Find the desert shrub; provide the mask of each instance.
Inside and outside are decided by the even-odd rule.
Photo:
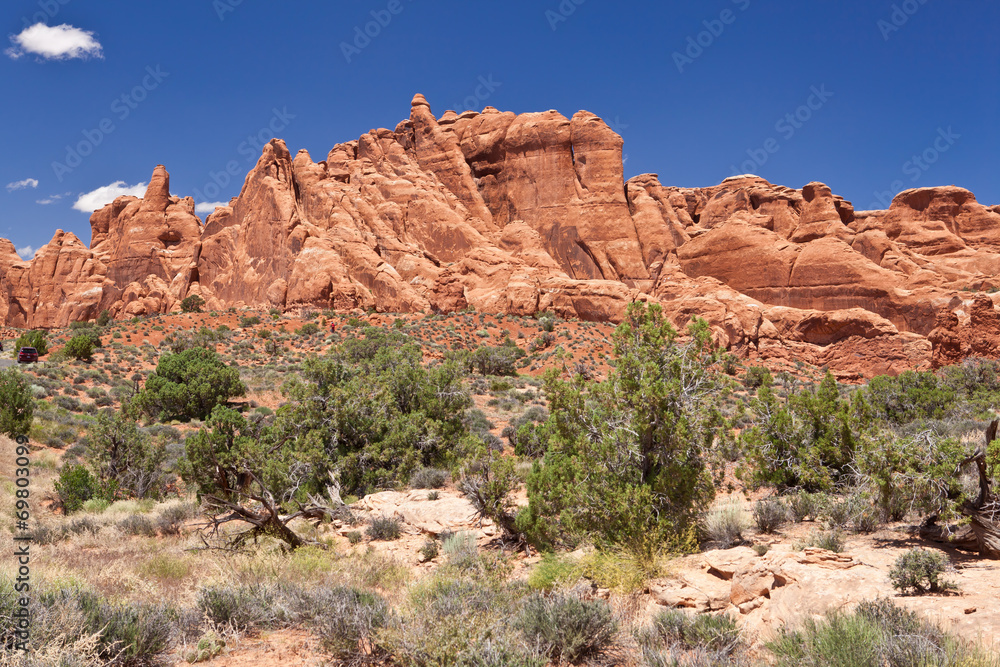
[[[400,538],[402,533],[402,525],[400,519],[393,517],[380,516],[378,517],[373,517],[366,531],[367,536],[372,540],[385,541],[392,541]]]
[[[823,510],[823,515],[829,527],[834,529],[841,530],[848,528],[853,521],[854,515],[857,510],[857,500],[852,496],[848,495],[843,497],[833,497]]]
[[[527,480],[529,507],[518,514],[518,528],[537,541],[557,539],[559,535],[591,536],[601,543],[622,546],[652,562],[659,550],[691,548],[698,517],[714,496],[708,456],[722,422],[714,396],[720,386],[715,364],[719,355],[706,322],[697,319],[688,327],[688,343],[679,343],[678,333],[664,317],[659,305],[632,304],[614,335],[615,367],[605,383],[561,382],[555,372],[546,377],[546,393],[550,401],[549,441],[543,461],[535,464]]]
[[[156,528],[164,535],[176,535],[180,534],[183,524],[197,514],[197,509],[192,503],[178,503],[180,504],[169,505],[160,511],[156,521]]]
[[[895,377],[881,376],[873,378],[859,393],[859,410],[869,417],[879,421],[894,424],[904,424],[920,419],[938,419],[944,416],[955,404],[957,396],[955,389],[942,382],[934,373],[927,371],[907,371]]]
[[[480,517],[489,519],[502,530],[504,538],[513,538],[517,536],[518,530],[515,524],[515,504],[511,495],[520,484],[516,469],[516,461],[508,457],[493,456],[469,463],[458,486],[460,491],[468,498]]]
[[[125,667],[141,667],[158,664],[170,645],[170,637],[175,625],[176,611],[167,606],[143,603],[126,603],[112,604],[91,591],[72,587],[55,588],[44,587],[37,593],[33,606],[34,628],[39,629],[32,634],[33,645],[38,646],[38,634],[49,635],[49,640],[76,640],[88,637],[94,637],[94,652],[101,664]],[[47,628],[50,623],[57,627]],[[61,662],[56,664],[74,664]]]
[[[302,374],[291,379],[283,387],[287,400],[271,421],[252,415],[248,418],[231,409],[216,405],[204,427],[185,441],[185,457],[180,466],[181,476],[203,496],[213,496],[241,503],[247,501],[233,491],[240,485],[250,483],[279,502],[308,502],[308,494],[324,494],[334,474],[345,495],[363,495],[373,489],[395,486],[409,479],[417,468],[453,466],[477,446],[462,418],[472,400],[462,384],[465,375],[452,362],[424,367],[419,349],[399,333],[371,330],[318,358],[307,359]],[[296,543],[284,528],[281,533]]]
[[[503,430],[502,435],[506,437],[518,456],[538,458],[544,455],[546,451],[550,434],[545,424],[549,416],[548,411],[540,406],[531,406],[521,415],[516,418]]]
[[[546,592],[553,590],[556,586],[572,584],[580,577],[580,569],[578,563],[565,558],[561,558],[553,553],[545,553],[538,564],[532,569],[528,578],[528,585],[531,589]]]
[[[165,472],[163,466],[166,456],[166,449],[164,444],[153,439],[140,428],[134,417],[134,409],[126,402],[119,411],[106,410],[99,413],[89,433],[87,458],[94,470],[101,490],[101,496],[110,500],[117,498],[159,498],[165,489]]]
[[[60,396],[55,399],[55,404],[66,410],[73,412],[80,412],[82,408],[80,401],[78,399],[68,396]]]
[[[789,495],[785,498],[790,515],[793,520],[798,523],[805,521],[806,518],[817,519],[822,511],[823,507],[823,496],[803,491]]]
[[[754,522],[759,531],[765,533],[774,533],[788,520],[789,510],[785,503],[779,499],[773,498],[758,501],[754,504],[752,512]]]
[[[31,427],[34,413],[34,403],[31,386],[22,372],[14,369],[0,370],[0,433],[7,435],[12,438],[27,433]]]
[[[385,600],[373,593],[345,587],[323,588],[309,595],[309,607],[317,612],[306,623],[317,635],[325,649],[337,660],[372,657],[365,650],[379,629],[385,625],[389,611]]]
[[[445,486],[448,479],[448,475],[447,471],[435,468],[421,468],[414,472],[410,479],[410,487],[413,489],[439,489]]]
[[[433,539],[429,539],[424,542],[419,551],[422,558],[426,561],[431,561],[439,555],[440,549],[439,543]]]
[[[734,620],[725,615],[690,614],[680,610],[673,609],[662,611],[655,616],[650,628],[640,634],[640,645],[653,646],[658,643],[685,651],[702,650],[728,656],[740,649],[742,642],[741,633]]]
[[[89,361],[92,357],[95,345],[93,339],[90,335],[78,335],[69,340],[63,349],[64,354],[75,359]]]
[[[475,371],[484,376],[490,375],[495,376],[517,376],[517,361],[526,355],[514,342],[508,340],[505,344],[498,346],[483,346],[470,353],[466,353],[460,357],[469,372]]]
[[[462,568],[478,557],[478,548],[475,536],[471,533],[464,531],[447,535],[442,534],[442,545],[441,549],[447,557],[449,564]]]
[[[63,466],[58,480],[54,484],[55,490],[59,497],[64,509],[67,514],[77,511],[83,507],[84,503],[91,500],[98,492],[98,483],[88,469],[82,465]]]
[[[149,377],[137,400],[137,407],[150,417],[162,421],[174,418],[206,419],[215,407],[245,393],[247,389],[240,379],[238,368],[226,366],[219,358],[215,351],[201,347],[195,347],[176,354],[166,354],[160,359],[155,372]]]
[[[740,364],[738,358],[734,355],[728,352],[724,352],[719,359],[719,369],[726,375],[731,376],[735,376],[740,368]]]
[[[185,313],[201,313],[206,301],[201,297],[197,295],[191,295],[181,300],[181,310]]]
[[[120,530],[127,535],[146,537],[152,537],[156,536],[156,529],[152,521],[147,517],[140,515],[129,515],[120,520],[117,525]]]
[[[404,667],[429,667],[433,665],[543,667],[547,662],[523,640],[519,633],[510,623],[511,610],[523,593],[521,586],[485,576],[481,571],[471,569],[463,571],[440,571],[411,588],[408,601],[399,614],[377,638],[378,645],[383,647]]]
[[[529,346],[529,352],[535,352],[546,349],[552,345],[555,341],[555,337],[553,333],[546,332],[535,338]]]
[[[103,388],[94,386],[87,390],[86,393],[89,398],[96,399],[102,396],[106,396],[107,394]]]
[[[954,588],[954,584],[941,580],[948,567],[948,559],[943,553],[917,548],[910,550],[898,557],[889,573],[889,578],[894,588],[904,594],[920,595],[926,593],[936,593],[946,591]]]
[[[876,508],[869,505],[858,506],[851,519],[851,528],[854,532],[867,534],[877,531],[883,524],[883,518],[881,512]]]
[[[834,612],[821,621],[807,620],[802,630],[795,632],[785,632],[767,646],[776,657],[779,667],[858,667],[870,665],[909,666],[926,665],[996,665],[995,658],[988,657],[983,650],[955,638],[933,625],[922,620],[914,613],[895,606],[890,600],[863,601],[852,613]]]
[[[348,531],[345,535],[348,540],[350,544],[355,545],[361,542],[363,538],[363,534],[359,531]]]
[[[858,481],[871,490],[881,519],[900,520],[910,508],[929,515],[936,514],[947,520],[956,517],[966,497],[961,475],[957,473],[974,448],[953,437],[940,437],[928,429],[911,436],[902,436],[891,431],[873,430],[862,438],[857,457],[856,466]]]
[[[253,315],[251,316],[241,316],[239,320],[239,326],[243,328],[251,327],[260,324],[262,320],[259,316]]]
[[[319,326],[315,323],[311,322],[307,322],[297,329],[295,333],[301,337],[305,337],[313,335],[319,332]]]
[[[21,335],[14,343],[14,351],[18,350],[22,347],[32,347],[36,349],[39,356],[45,356],[48,352],[48,345],[45,331],[33,330]]]
[[[764,386],[771,386],[773,383],[773,379],[769,370],[763,366],[751,366],[745,373],[743,379],[743,383],[747,388],[754,389]]]
[[[844,552],[845,546],[842,533],[838,530],[832,530],[818,532],[811,536],[806,545],[807,546],[823,549],[837,553]]]
[[[65,527],[67,534],[80,535],[88,534],[93,536],[98,534],[101,531],[102,525],[88,516],[73,518]]]
[[[603,600],[585,600],[572,590],[544,596],[533,594],[524,601],[514,622],[529,643],[538,646],[550,659],[575,662],[581,659],[597,656],[609,648],[618,630],[618,623],[612,613],[610,606]]]
[[[92,498],[83,503],[82,508],[83,511],[95,514],[101,514],[112,504],[107,499],[101,498]]]
[[[292,379],[284,388],[289,402],[279,410],[270,435],[289,442],[289,451],[310,452],[318,491],[326,487],[330,471],[337,467],[344,492],[358,495],[408,481],[414,471],[422,467],[446,467],[453,464],[470,448],[469,426],[462,420],[472,400],[462,382],[465,376],[460,366],[449,362],[427,367],[421,363],[421,350],[400,333],[369,329],[362,338],[352,338],[323,357],[306,360],[302,379]]]
[[[35,544],[44,545],[55,544],[65,539],[69,533],[65,524],[57,525],[42,523],[38,523],[35,528],[32,534],[32,539]]]
[[[707,541],[723,549],[740,544],[744,542],[743,533],[749,525],[744,512],[742,503],[737,499],[733,498],[719,503],[707,512],[705,514],[702,521],[702,530]]]
[[[97,325],[101,327],[105,327],[110,323],[112,319],[109,311],[106,309],[102,310],[96,320]]]
[[[229,627],[238,632],[247,632],[270,627],[276,621],[275,612],[276,608],[274,591],[269,587],[261,585],[245,585],[241,586],[222,585],[206,587],[200,590],[197,597],[196,606],[210,621],[218,626]]]
[[[651,579],[663,576],[666,572],[662,561],[651,564],[623,550],[619,549],[611,551],[591,550],[579,558],[560,557],[550,553],[543,555],[542,559],[529,575],[528,582],[529,587],[535,590],[550,591],[555,588],[571,586],[581,581],[585,581],[600,588],[605,588],[627,595],[643,591]]]
[[[748,405],[750,426],[741,433],[740,439],[747,458],[737,471],[740,477],[754,486],[774,486],[780,489],[800,487],[808,491],[828,490],[845,479],[850,472],[856,448],[856,436],[852,428],[851,404],[841,397],[836,379],[828,372],[819,386],[792,393],[783,401],[770,385],[762,385]]]

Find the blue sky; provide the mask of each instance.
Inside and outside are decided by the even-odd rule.
[[[626,176],[656,172],[665,184],[708,187],[735,173],[751,172],[792,188],[822,180],[861,209],[887,204],[892,194],[908,187],[955,184],[971,189],[982,203],[1000,204],[997,157],[1000,152],[1000,5],[993,0],[780,0],[643,1],[624,3],[607,0],[516,0],[498,1],[362,0],[351,1],[179,0],[152,3],[124,0],[5,0],[0,15],[5,34],[0,49],[0,80],[3,84],[0,233],[29,255],[61,228],[90,240],[88,207],[148,180],[156,163],[168,166],[174,195],[193,195],[201,205],[234,197],[260,152],[255,136],[279,136],[320,161],[334,144],[406,118],[413,93],[425,93],[436,114],[466,105],[524,112],[556,109],[567,115],[584,108],[602,117],[625,138]]]

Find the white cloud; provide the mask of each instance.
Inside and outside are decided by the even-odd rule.
[[[214,212],[217,207],[228,206],[229,202],[205,202],[196,204],[195,212],[201,214],[210,214]]]
[[[49,26],[42,23],[37,23],[25,29],[18,35],[11,36],[12,46],[4,52],[13,59],[17,59],[26,54],[34,54],[46,60],[86,59],[90,57],[103,58],[102,46],[94,37],[94,33],[82,30],[67,24],[56,26]]]
[[[36,203],[42,205],[49,205],[54,203],[70,195],[72,193],[64,193],[62,194],[58,194],[52,195],[44,199],[36,200]]]
[[[29,188],[37,188],[39,181],[32,178],[28,178],[23,180],[7,184],[6,188],[8,192],[12,192]]]
[[[72,207],[76,210],[87,213],[91,213],[114,201],[117,197],[130,195],[132,196],[141,197],[146,193],[147,183],[141,183],[131,186],[126,185],[125,181],[117,181],[109,185],[98,188],[88,193],[81,194]]]
[[[16,249],[17,254],[23,259],[31,259],[34,257],[36,250],[35,248],[29,245],[21,248]]]

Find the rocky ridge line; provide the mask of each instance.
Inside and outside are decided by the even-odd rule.
[[[679,326],[695,315],[708,319],[719,342],[745,359],[793,358],[828,365],[847,378],[932,366],[982,349],[954,343],[975,312],[993,311],[994,297],[982,297],[974,308],[971,292],[1000,287],[1000,207],[981,206],[970,191],[952,186],[903,191],[885,211],[859,211],[820,182],[795,190],[746,174],[705,189],[664,186],[654,173],[623,180],[622,139],[595,115],[581,111],[569,119],[555,111],[519,115],[494,109],[435,117],[423,95],[415,96],[408,120],[336,146],[318,163],[304,150],[293,157],[281,139],[269,142],[238,196],[202,221],[194,212],[194,200],[170,195],[167,169],[157,166],[144,198],[122,197],[93,214],[91,246],[60,230],[30,263],[20,260],[9,241],[0,239],[0,321],[15,327],[60,327],[108,309],[116,318],[172,311],[190,294],[202,295],[209,307],[375,309],[382,312],[450,312],[471,306],[481,312],[529,315],[542,311],[585,320],[618,321],[633,300],[658,302]]]

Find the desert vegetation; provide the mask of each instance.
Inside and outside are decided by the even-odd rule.
[[[963,595],[956,559],[997,557],[994,484],[1000,467],[994,408],[1000,398],[1000,364],[979,358],[941,369],[843,384],[828,370],[787,363],[741,362],[715,345],[708,325],[697,318],[678,331],[655,305],[633,304],[620,326],[561,320],[551,313],[525,318],[474,313],[397,317],[334,313],[204,312],[193,301],[182,313],[116,322],[107,317],[59,331],[26,334],[49,345],[42,363],[0,371],[0,432],[31,438],[34,654],[30,659],[5,653],[3,664],[150,665],[207,662],[267,637],[302,630],[314,651],[336,664],[465,665],[627,664],[649,665],[996,664],[982,645],[907,608],[927,596]],[[781,558],[846,563],[854,546],[886,551],[882,576],[887,595],[803,624],[759,633],[745,621],[763,597],[702,609],[666,592],[695,557],[734,552],[762,567]],[[13,571],[0,562],[0,644],[12,648]],[[16,510],[12,484],[2,497],[3,544],[11,545]]]

